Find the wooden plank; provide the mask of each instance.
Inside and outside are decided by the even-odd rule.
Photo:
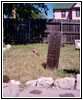
[[[69,31],[71,32],[66,31],[62,33],[65,34],[80,34],[80,32],[73,32]]]

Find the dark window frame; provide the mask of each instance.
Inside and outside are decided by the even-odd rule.
[[[76,9],[76,17],[80,17],[80,9]],[[79,11],[79,15],[78,16],[77,11]]]
[[[64,18],[66,17],[66,10],[62,10],[61,13],[61,17]],[[64,14],[63,15],[63,13],[64,13]]]

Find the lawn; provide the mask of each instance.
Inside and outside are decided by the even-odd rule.
[[[9,50],[4,52],[3,55],[3,74],[4,74],[8,75],[10,79],[18,80],[24,83],[25,82],[31,80],[36,79],[43,76],[48,77],[52,76],[54,80],[55,79],[58,77],[63,77],[67,76],[71,77],[69,76],[76,77],[74,76],[78,73],[80,73],[80,62],[79,51],[75,49],[73,45],[66,45],[63,47],[61,47],[59,63],[59,68],[56,70],[51,71],[44,68],[44,64],[46,63],[47,55],[48,44],[40,43],[39,44],[35,44],[19,45],[13,45]],[[32,48],[35,48],[39,53],[40,51],[40,56],[37,56],[32,52]]]

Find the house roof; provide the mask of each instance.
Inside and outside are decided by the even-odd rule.
[[[53,9],[69,9],[76,3],[55,3]]]

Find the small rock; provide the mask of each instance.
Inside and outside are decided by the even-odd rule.
[[[16,81],[15,83],[16,85],[20,85],[20,81]]]
[[[77,74],[76,79],[76,89],[79,90],[80,90],[80,74]]]
[[[7,50],[5,49],[7,48],[3,47],[3,51]]]
[[[10,83],[14,85],[15,85],[15,80],[10,80]]]
[[[3,81],[4,83],[8,83],[10,80],[8,76],[7,75],[3,75]]]
[[[20,81],[10,80],[10,83],[13,85],[20,85]]]
[[[75,83],[75,78],[71,77],[66,77],[64,78],[59,78],[54,81],[54,86],[59,87],[57,88],[68,89],[74,89]]]
[[[6,48],[7,50],[11,48],[11,45],[9,44],[5,46],[7,47]]]
[[[25,85],[30,86],[36,86],[37,82],[37,80],[33,80],[31,81],[27,81],[25,84]]]
[[[53,84],[53,80],[52,77],[42,77],[38,79],[37,80],[37,86],[40,87],[44,87],[48,88],[49,87]]]

